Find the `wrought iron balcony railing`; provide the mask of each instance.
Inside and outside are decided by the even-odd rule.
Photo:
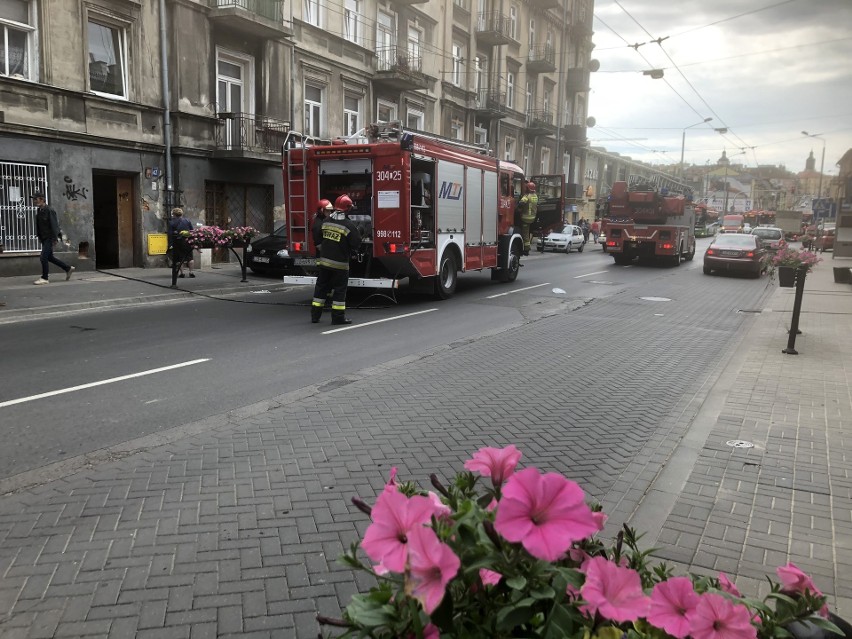
[[[215,142],[217,150],[262,153],[279,153],[290,129],[290,123],[263,116],[252,114],[232,112],[222,112],[217,114],[220,124],[216,129]]]
[[[377,63],[377,71],[382,72],[417,73],[422,73],[422,56],[404,47],[394,46],[379,47],[376,49]]]

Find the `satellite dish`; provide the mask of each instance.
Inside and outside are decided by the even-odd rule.
[[[591,72],[595,72],[599,70],[600,66],[600,62],[596,59],[591,59],[588,65],[588,67]]]
[[[595,126],[596,124],[596,120],[595,118],[591,116],[587,118],[586,123],[587,127],[591,128]]]

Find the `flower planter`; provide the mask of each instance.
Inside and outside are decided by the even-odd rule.
[[[777,269],[779,284],[782,287],[794,287],[796,278],[796,269],[791,266],[779,266]]]

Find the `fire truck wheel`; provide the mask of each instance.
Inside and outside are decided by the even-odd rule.
[[[692,261],[695,255],[696,249],[694,242],[691,247],[691,248],[690,252],[685,255],[684,257],[686,261]]]
[[[435,283],[435,294],[438,299],[447,299],[452,296],[455,291],[457,282],[457,266],[455,257],[449,249],[444,254],[441,259],[440,268]]]

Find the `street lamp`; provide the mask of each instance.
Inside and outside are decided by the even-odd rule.
[[[713,120],[713,117],[709,117],[700,122],[699,122],[684,128],[682,134],[682,142],[681,155],[679,167],[679,178],[682,179],[683,177],[683,166],[684,160],[685,142],[685,138],[686,130],[695,126],[709,122]]]
[[[824,165],[825,151],[826,147],[826,143],[825,139],[820,136],[823,134],[811,134],[806,131],[802,131],[802,134],[808,137],[815,138],[821,140],[823,145],[821,159],[820,172],[818,184],[818,188],[817,199],[822,198],[822,185]]]

